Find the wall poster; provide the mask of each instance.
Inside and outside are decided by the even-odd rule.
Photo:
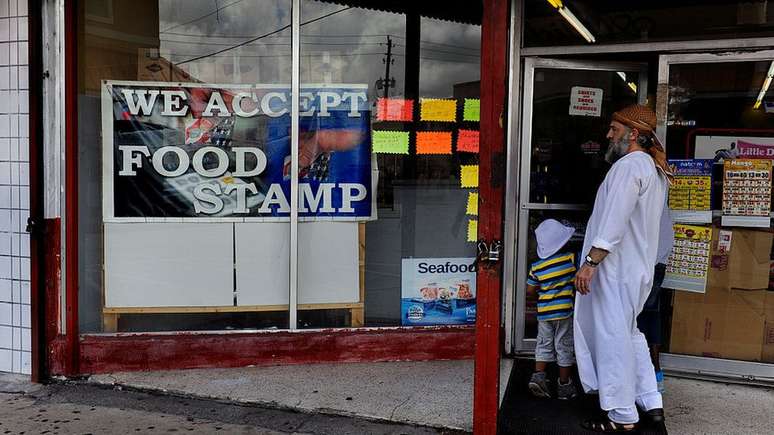
[[[665,278],[663,282],[662,287],[671,289],[702,293],[706,292],[707,277],[709,265],[712,232],[711,227],[674,224],[675,233],[674,246],[668,261]]]
[[[402,285],[401,316],[403,325],[429,325],[474,324],[476,319],[476,278],[475,257],[468,258],[403,258],[402,263]]]
[[[723,197],[723,207],[722,226],[761,227],[768,228],[770,224],[772,173],[772,160],[724,160]]]
[[[184,218],[218,218],[229,221],[288,221],[290,212],[290,89],[284,85],[213,85],[194,83],[134,82],[104,81],[102,90],[103,184],[103,217],[106,222],[148,222]],[[300,94],[299,175],[299,217],[303,220],[361,221],[375,218],[373,197],[375,180],[371,152],[370,113],[367,100],[367,85],[328,85],[303,85]]]
[[[670,160],[669,164],[676,177],[669,190],[669,205],[673,222],[692,223],[711,223],[712,219],[711,198],[711,180],[713,161],[708,159],[695,160]]]

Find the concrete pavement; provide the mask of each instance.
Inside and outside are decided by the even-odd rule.
[[[367,434],[399,435],[455,434],[451,431],[371,421],[357,418],[302,413],[285,410],[269,409],[215,401],[121,390],[82,384],[54,384],[46,386],[36,386],[21,381],[11,382],[6,375],[0,374],[0,434],[106,434],[151,433],[252,434],[260,435],[289,434],[350,434],[354,435]]]

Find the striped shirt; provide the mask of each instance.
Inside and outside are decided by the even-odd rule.
[[[575,254],[566,252],[560,252],[548,258],[537,261],[531,266],[527,282],[530,285],[538,287],[537,317],[539,321],[549,321],[566,319],[572,316],[574,294],[575,290],[574,281],[577,269],[575,262]]]

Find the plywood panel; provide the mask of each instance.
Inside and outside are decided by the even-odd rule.
[[[235,223],[235,242],[237,305],[288,305],[289,279],[289,223],[253,222],[253,223]]]
[[[105,307],[217,306],[233,305],[233,223],[105,223]]]
[[[358,222],[300,222],[299,227],[299,304],[347,303],[359,301]],[[238,305],[287,304],[289,287],[289,225],[285,223],[260,223],[236,223],[236,258]]]

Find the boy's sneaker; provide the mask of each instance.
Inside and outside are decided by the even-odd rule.
[[[659,370],[656,373],[657,388],[658,392],[663,394],[665,390],[664,380],[664,376],[663,371]]]
[[[548,387],[546,378],[546,374],[543,372],[537,372],[532,375],[528,386],[532,394],[537,397],[542,398],[550,398],[551,396]]]
[[[578,392],[571,378],[570,377],[567,384],[563,384],[560,379],[556,381],[558,385],[557,390],[558,399],[563,400],[568,400],[577,397]]]

